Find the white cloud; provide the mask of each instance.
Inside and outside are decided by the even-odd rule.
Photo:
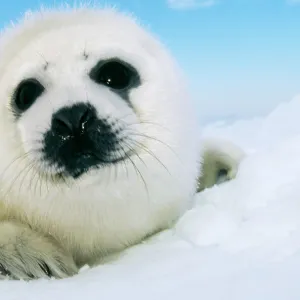
[[[192,9],[208,7],[215,5],[218,2],[215,0],[167,0],[168,5],[172,8],[175,9],[180,9],[184,10],[187,9]]]

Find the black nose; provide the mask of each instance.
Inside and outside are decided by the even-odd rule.
[[[42,152],[44,161],[47,161],[47,165],[54,166],[61,174],[61,172],[66,176],[77,178],[90,169],[99,167],[110,163],[112,164],[127,157],[127,154],[123,156],[120,146],[121,141],[109,118],[99,118],[95,107],[91,104],[87,104],[81,102],[61,109],[53,114],[51,127],[45,132]]]
[[[88,104],[83,103],[79,103],[69,107],[65,107],[56,112],[52,117],[52,129],[54,133],[63,136],[67,136],[74,135],[78,133],[82,132],[86,129],[87,123],[96,118],[96,113],[94,108]]]

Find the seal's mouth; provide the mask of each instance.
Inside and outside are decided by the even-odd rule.
[[[77,165],[71,168],[67,168],[60,170],[59,169],[55,175],[56,177],[61,179],[66,178],[70,178],[77,179],[90,171],[95,170],[114,167],[120,163],[125,163],[131,159],[137,153],[133,150],[127,152],[122,156],[105,160],[99,160],[98,156],[91,153],[83,153],[78,159]]]

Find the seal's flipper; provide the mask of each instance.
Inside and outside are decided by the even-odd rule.
[[[245,152],[238,146],[231,142],[227,140],[219,139],[206,139],[202,142],[201,165],[200,175],[198,178],[197,193],[216,184],[220,184],[221,183],[232,179],[236,176],[240,162],[242,161],[245,156]]]

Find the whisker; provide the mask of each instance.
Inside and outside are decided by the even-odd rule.
[[[122,149],[126,158],[130,161],[134,168],[137,174],[137,176],[138,174],[143,182],[144,186],[144,188],[145,188],[148,199],[149,199],[149,192],[147,184],[142,174],[134,162],[131,158],[126,151],[125,152],[123,148]]]
[[[128,117],[128,116],[132,116],[132,113],[129,113],[122,117],[119,117],[118,120],[120,122],[127,127],[137,125],[150,125],[157,126],[166,130],[170,132],[172,131],[168,128],[159,123],[156,123],[152,121],[146,120],[137,120],[137,121],[133,123],[130,123],[124,119]]]
[[[34,172],[31,177],[29,184],[29,189],[32,193],[33,191],[32,189],[33,185],[32,185],[35,178],[38,174],[38,172],[39,172],[37,168],[36,169],[35,167]]]
[[[158,123],[154,123],[149,121],[138,121],[134,123],[126,123],[127,127],[138,125],[151,125],[159,127],[166,130],[166,131],[170,132],[172,131],[168,128]]]
[[[178,155],[171,146],[162,141],[157,138],[153,137],[143,133],[138,133],[134,131],[128,130],[127,131],[131,136],[144,137],[142,138],[153,140],[159,143],[160,143],[168,148],[177,158],[178,159],[181,161],[181,160]]]
[[[20,171],[13,179],[8,187],[7,191],[5,192],[3,196],[4,198],[11,192],[12,188],[13,187],[15,183],[18,179],[23,173],[23,172],[27,170],[27,168],[30,168],[31,166],[31,164],[26,164],[24,168],[23,167],[21,171],[20,169]]]
[[[34,165],[34,163],[30,163],[27,172],[24,172],[24,175],[22,179],[19,184],[20,184],[19,187],[19,195],[21,194],[21,190],[25,179],[30,171],[33,169]]]
[[[150,149],[141,143],[137,141],[131,139],[132,142],[136,144],[134,145],[138,147],[141,149],[142,149],[150,155],[169,173],[170,176],[171,174],[165,164],[163,164],[163,163]]]
[[[25,159],[28,155],[28,153],[23,153],[25,154],[22,154],[14,159],[13,161],[9,163],[5,169],[4,169],[0,175],[0,180],[2,180],[5,174],[13,164],[17,162],[17,161],[21,159]]]
[[[128,144],[130,143],[128,143],[123,140],[122,143],[123,143],[129,148],[129,152],[133,152],[138,158],[145,167],[147,167],[147,166],[140,156],[137,151],[132,151],[135,149],[133,148]],[[131,141],[133,141],[132,139]]]

